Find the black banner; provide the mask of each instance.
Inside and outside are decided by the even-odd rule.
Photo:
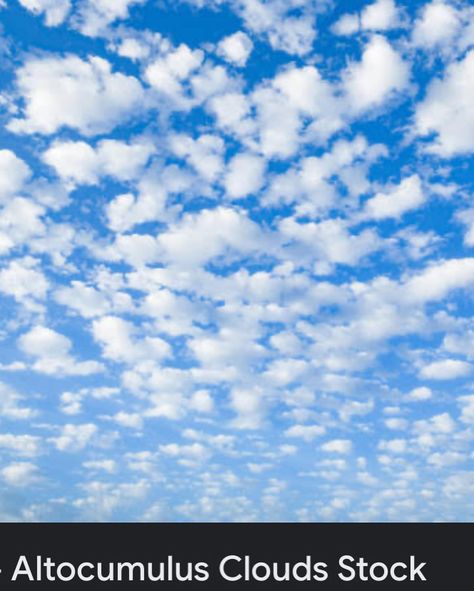
[[[474,562],[472,548],[474,525],[470,524],[1,524],[0,589],[47,589],[51,587],[101,589],[109,588],[182,590],[187,589],[230,589],[267,590],[273,588],[293,590],[374,589],[442,589],[458,584],[460,589],[471,588],[471,570]]]

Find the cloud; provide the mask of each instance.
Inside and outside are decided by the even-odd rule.
[[[132,363],[140,361],[159,361],[170,356],[171,352],[171,348],[169,344],[161,338],[155,337],[146,337],[142,339],[136,339],[134,336],[136,329],[133,324],[118,317],[110,316],[105,316],[93,322],[93,334],[96,341],[100,343],[103,349],[103,354],[105,358],[118,362],[127,363]]]
[[[192,50],[185,44],[181,44],[177,48],[173,49],[163,56],[156,59],[146,68],[144,75],[146,81],[155,89],[166,97],[173,101],[176,106],[182,106],[182,108],[187,108],[187,102],[190,97],[186,97],[186,89],[183,85],[190,77],[202,64],[204,57],[202,50]]]
[[[223,156],[225,149],[225,144],[223,140],[216,135],[204,134],[195,139],[183,134],[176,134],[171,139],[172,149],[175,154],[183,158],[206,180],[213,182],[219,177],[224,168],[224,160]]]
[[[63,58],[51,56],[43,57],[29,57],[17,71],[16,78],[17,91],[25,103],[22,118],[14,118],[7,125],[8,129],[14,133],[27,134],[38,133],[46,135],[52,134],[64,127],[69,127],[85,135],[93,135],[110,131],[117,125],[129,119],[142,103],[144,94],[142,86],[136,78],[112,71],[112,65],[103,58],[94,56],[84,60],[75,55],[69,55]]]
[[[239,31],[222,39],[219,43],[217,49],[218,54],[222,56],[225,60],[234,64],[239,67],[243,67],[245,66],[253,48],[252,40],[243,32]]]
[[[345,454],[349,454],[352,450],[352,443],[350,440],[340,439],[335,439],[324,443],[321,447],[322,451],[330,453]]]
[[[373,219],[379,220],[389,218],[393,218],[398,219],[407,212],[420,207],[426,200],[421,181],[418,175],[415,174],[402,180],[399,185],[388,192],[383,192],[377,194],[366,202],[365,207],[366,215]]]
[[[472,370],[472,366],[468,363],[463,361],[452,359],[446,359],[441,361],[436,361],[428,364],[421,369],[420,374],[422,378],[434,380],[448,380],[460,378],[468,376]]]
[[[103,366],[99,363],[95,361],[88,361],[78,362],[71,356],[70,351],[72,347],[71,341],[63,335],[53,330],[43,326],[35,326],[29,332],[22,335],[18,340],[18,345],[21,350],[28,355],[38,359],[32,364],[32,369],[37,372],[59,377],[66,376],[85,376],[97,373],[103,371]]]
[[[30,462],[18,462],[7,465],[6,467],[2,468],[0,472],[3,479],[8,485],[16,487],[27,487],[35,484],[38,480],[38,467]]]
[[[441,45],[449,43],[459,31],[461,24],[461,20],[458,12],[454,6],[438,0],[434,0],[423,7],[413,29],[412,36],[412,40],[415,45],[429,50]]]
[[[238,154],[231,160],[225,182],[226,191],[229,196],[234,199],[242,198],[257,193],[262,186],[264,179],[265,165],[264,160],[256,156],[249,154]]]
[[[0,416],[6,419],[20,420],[32,418],[36,413],[33,409],[20,405],[24,398],[12,388],[0,381]]]
[[[237,210],[226,207],[204,210],[196,214],[185,216],[180,223],[172,226],[165,232],[158,237],[158,243],[164,254],[164,258],[172,264],[184,267],[192,267],[196,265],[201,265],[216,257],[230,252],[241,253],[247,253],[257,250],[265,241],[260,228],[255,224],[243,213]],[[203,234],[207,237],[206,242],[200,239]],[[193,249],[189,248],[189,244],[193,244]]]
[[[468,154],[474,152],[474,109],[470,97],[474,91],[474,51],[470,51],[462,60],[456,61],[448,66],[442,78],[434,79],[428,87],[424,100],[417,105],[415,114],[414,127],[415,134],[422,137],[433,138],[425,147],[428,152],[444,157],[451,157],[457,155]]]
[[[22,191],[25,183],[29,178],[31,174],[31,170],[25,162],[19,158],[10,150],[0,150],[0,203],[6,202],[9,198]]]
[[[342,15],[333,25],[331,29],[334,34],[344,36],[349,36],[364,31],[385,31],[399,27],[399,15],[397,6],[393,0],[377,0],[376,2],[366,5],[360,13],[347,13]]]
[[[398,12],[394,0],[377,0],[376,2],[366,6],[361,13],[361,23],[362,29],[367,30],[383,31],[397,27],[398,21]]]
[[[343,81],[344,87],[350,107],[356,113],[380,106],[397,94],[406,90],[410,80],[410,66],[382,35],[374,35],[365,47],[360,61],[351,63],[343,73]]]
[[[275,49],[281,50],[293,55],[303,56],[311,51],[316,35],[314,24],[314,15],[302,13],[298,16],[291,14],[292,9],[301,7],[301,3],[297,1],[285,2],[281,0],[274,0],[270,2],[264,2],[260,0],[244,0],[238,3],[241,15],[246,26],[254,33],[267,36],[270,45]]]
[[[126,19],[129,15],[129,11],[131,7],[143,4],[147,0],[115,0],[112,2],[109,0],[84,0],[80,5],[76,21],[82,34],[93,37],[100,35],[108,25],[119,19]]]
[[[71,0],[19,0],[20,4],[26,9],[36,15],[44,14],[46,25],[52,27],[60,25],[64,22],[71,9]]]
[[[23,303],[28,306],[33,300],[42,300],[46,295],[49,289],[49,283],[42,272],[38,268],[38,261],[30,257],[22,259],[12,260],[8,265],[0,271],[0,291],[15,298],[19,302]]]
[[[317,437],[325,434],[326,429],[324,427],[317,425],[295,425],[285,430],[285,436],[291,438],[299,438],[303,439],[306,443],[313,441]]]
[[[411,400],[416,401],[422,401],[430,399],[432,397],[432,393],[431,389],[425,386],[421,386],[421,387],[414,388],[414,389],[410,391],[408,395]]]
[[[470,292],[474,282],[471,162],[470,93],[473,9],[467,3],[429,0],[414,8],[393,0],[372,0],[340,6],[329,0],[178,0],[174,4],[127,0],[21,0],[11,15],[36,29],[33,37],[8,17],[0,44],[5,74],[0,85],[0,118],[5,124],[0,163],[0,299],[4,313],[0,325],[0,415],[2,419],[0,478],[9,498],[7,520],[268,520],[449,521],[473,519],[470,440],[474,416],[471,382],[474,342]],[[145,21],[155,11],[163,25],[157,33]],[[182,25],[192,13],[194,30]],[[180,29],[179,41],[168,33]]]
[[[89,423],[84,424],[67,424],[62,427],[60,435],[51,439],[57,449],[62,452],[78,452],[84,449],[98,433],[98,428],[95,424]]]
[[[39,437],[28,434],[20,435],[8,433],[2,433],[0,436],[0,447],[8,452],[19,455],[19,456],[34,457],[38,455],[41,447],[41,440]]]
[[[95,149],[85,142],[61,141],[55,141],[52,145],[43,155],[44,162],[55,169],[56,173],[63,179],[70,182],[74,185],[97,185],[102,177],[108,176],[119,181],[129,181],[138,177],[154,152],[154,146],[147,141],[128,143],[116,140],[101,140]]]

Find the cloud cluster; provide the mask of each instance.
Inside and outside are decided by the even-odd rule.
[[[474,282],[474,216],[471,204],[474,125],[474,12],[468,2],[369,0],[350,10],[325,0],[181,0],[175,3],[138,0],[14,0],[6,8],[15,24],[3,32],[8,48],[0,90],[0,294],[3,312],[0,319],[0,415],[5,424],[0,439],[0,518],[23,520],[472,520],[474,405],[472,387],[474,340],[472,289]],[[22,36],[36,17],[37,37]]]

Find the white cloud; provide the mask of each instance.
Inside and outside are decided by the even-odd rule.
[[[143,4],[146,0],[84,0],[80,5],[77,21],[81,33],[93,37],[104,33],[107,26],[118,19],[122,20],[128,18],[130,8],[134,6]]]
[[[228,171],[225,180],[225,188],[228,195],[235,200],[258,192],[262,186],[264,181],[265,163],[263,159],[257,156],[250,154],[238,154],[230,160]]]
[[[380,450],[395,454],[402,454],[406,452],[407,448],[407,441],[404,439],[393,439],[391,440],[384,440],[379,443],[378,447]]]
[[[262,246],[265,242],[258,225],[249,220],[245,214],[237,210],[223,207],[214,209],[203,210],[197,214],[185,216],[180,223],[172,226],[158,237],[158,243],[163,250],[166,258],[171,264],[186,267],[192,267],[203,264],[212,259],[229,251],[248,253],[254,252]],[[206,241],[201,240],[201,236],[206,236]],[[188,248],[191,243],[193,248]]]
[[[211,395],[208,391],[200,390],[195,392],[192,396],[189,404],[192,409],[199,413],[211,413],[214,409],[214,401]]]
[[[344,14],[335,22],[331,28],[332,32],[337,35],[344,36],[349,36],[359,32],[360,28],[360,16],[357,14]]]
[[[159,451],[165,456],[177,458],[178,463],[186,467],[194,468],[198,466],[209,459],[211,455],[210,450],[200,443],[195,443],[188,445],[181,445],[174,443],[170,444],[162,445],[159,446]]]
[[[474,395],[470,395],[466,396],[463,396],[458,399],[461,405],[462,409],[461,417],[461,421],[469,425],[474,425]]]
[[[29,435],[19,435],[7,433],[2,433],[0,436],[0,448],[21,456],[32,457],[37,456],[40,450],[41,440],[39,437]]]
[[[70,127],[88,136],[109,131],[125,120],[129,119],[142,103],[143,95],[142,87],[136,78],[119,73],[114,73],[109,62],[99,57],[90,57],[84,61],[74,54],[63,57],[30,57],[18,71],[16,80],[18,91],[25,102],[24,117],[12,119],[7,126],[9,130],[15,133],[30,133],[52,134],[64,127]]]
[[[171,137],[171,146],[174,153],[179,156],[185,158],[194,169],[205,179],[211,182],[215,181],[221,173],[224,167],[223,155],[225,148],[225,143],[221,138],[215,135],[206,134],[199,136],[196,140],[183,134],[178,134]]]
[[[364,49],[361,61],[351,63],[343,73],[343,82],[350,108],[356,112],[380,106],[394,95],[403,91],[407,88],[410,78],[410,67],[385,38],[375,34]]]
[[[85,424],[67,424],[62,427],[60,435],[57,437],[51,438],[51,440],[59,451],[68,452],[77,452],[83,450],[92,440],[98,432],[98,427],[92,423],[87,423]]]
[[[60,177],[75,184],[97,184],[103,176],[109,176],[120,181],[129,181],[135,179],[143,169],[154,151],[154,146],[149,142],[139,140],[129,143],[116,140],[103,140],[97,144],[95,149],[85,142],[61,141],[55,141],[49,149],[43,153],[43,161],[53,168]]]
[[[461,21],[459,14],[455,7],[440,0],[435,0],[421,8],[421,13],[415,23],[412,34],[412,41],[417,46],[429,49],[449,43],[460,29]]]
[[[351,234],[345,222],[339,219],[331,219],[316,223],[298,223],[292,218],[285,218],[280,225],[281,235],[287,240],[292,239],[304,245],[313,255],[315,261],[314,266],[316,274],[325,274],[330,272],[333,264],[355,265],[364,257],[378,248],[378,236],[372,229],[367,229],[358,234]]]
[[[298,438],[302,439],[306,442],[311,442],[317,437],[323,435],[326,431],[324,427],[317,425],[295,425],[285,430],[285,436],[291,438]]]
[[[240,67],[245,66],[253,48],[253,44],[250,38],[243,32],[239,31],[221,40],[218,45],[217,50],[218,54],[228,61]]]
[[[14,260],[9,263],[8,266],[0,271],[0,292],[13,296],[18,301],[27,304],[32,299],[42,300],[46,295],[49,288],[49,283],[41,271],[37,270],[38,262],[34,259],[27,257],[28,258]]]
[[[85,376],[97,373],[103,371],[103,366],[99,363],[95,361],[90,361],[78,362],[71,356],[70,351],[72,347],[71,341],[63,335],[55,331],[43,326],[36,326],[27,333],[22,335],[18,340],[19,348],[27,355],[38,358],[32,366],[32,370],[49,375],[63,376],[72,375]]]
[[[167,342],[158,337],[145,337],[140,339],[135,337],[136,329],[132,323],[126,321],[121,318],[112,316],[106,316],[93,322],[92,330],[95,340],[103,347],[103,356],[116,362],[131,363],[143,361],[159,361],[171,356],[171,347]]]
[[[379,220],[389,218],[399,218],[407,212],[418,208],[424,203],[426,198],[423,189],[420,177],[416,174],[402,180],[400,184],[387,192],[382,192],[377,194],[366,202],[365,207],[366,215],[372,219]]]
[[[0,150],[0,204],[19,192],[23,189],[25,183],[31,175],[30,169],[26,163],[15,155],[11,150],[2,149],[4,150]]]
[[[129,413],[124,411],[120,411],[111,418],[120,426],[133,429],[138,430],[142,429],[143,425],[143,419],[141,415],[137,413]]]
[[[430,301],[437,301],[441,300],[448,295],[451,291],[468,287],[474,283],[474,259],[470,258],[465,258],[461,259],[453,259],[433,264],[413,277],[405,281],[402,286],[401,296],[409,302],[426,303]]]
[[[367,30],[382,31],[397,27],[398,23],[398,11],[394,0],[377,0],[375,3],[367,5],[361,13],[361,23],[362,29]]]
[[[350,440],[342,439],[335,439],[330,441],[329,441],[322,445],[321,449],[326,452],[344,454],[349,454],[352,450],[353,445]]]
[[[230,407],[236,412],[237,416],[231,424],[238,429],[256,429],[260,428],[265,417],[266,413],[266,403],[262,391],[258,388],[234,388],[231,393]]]
[[[37,482],[38,478],[38,467],[30,462],[17,462],[8,465],[1,470],[1,476],[8,485],[16,487],[27,487]]]
[[[443,157],[450,157],[458,155],[472,153],[474,149],[474,106],[471,98],[474,92],[474,50],[471,50],[462,60],[454,62],[447,67],[443,78],[434,80],[429,86],[425,98],[416,108],[414,130],[417,135],[425,137],[436,136],[426,146],[427,151]]]
[[[71,0],[19,0],[20,4],[29,11],[36,15],[44,14],[45,18],[45,24],[48,26],[57,26],[63,23],[70,12],[71,6]]]
[[[468,376],[472,370],[472,366],[468,363],[463,361],[451,359],[447,359],[445,360],[433,362],[426,365],[420,370],[420,376],[423,378],[435,380],[450,380]]]
[[[311,51],[316,35],[314,23],[315,17],[311,13],[298,16],[291,15],[292,8],[301,8],[301,2],[274,0],[270,2],[264,2],[260,0],[243,0],[240,4],[242,17],[246,26],[255,33],[267,36],[271,46],[276,49],[295,55],[303,56]]]
[[[331,29],[334,34],[344,36],[349,36],[359,32],[360,30],[369,31],[384,31],[399,27],[399,16],[397,7],[394,0],[377,0],[376,2],[366,5],[360,14],[356,13],[351,14],[347,13],[341,16]]]
[[[72,281],[70,286],[57,289],[54,295],[56,301],[61,304],[70,308],[86,318],[90,318],[103,315],[109,311],[110,306],[108,301],[104,294],[94,288],[87,285],[79,281]]]
[[[182,105],[183,107],[187,105],[184,86],[183,85],[190,77],[192,73],[200,67],[205,56],[201,50],[191,50],[186,44],[182,44],[164,56],[158,58],[147,67],[144,75],[147,82],[155,89],[171,99],[175,101],[176,106]]]
[[[432,397],[432,393],[431,389],[425,386],[421,386],[421,387],[414,388],[414,389],[410,391],[408,395],[409,399],[416,401],[421,401],[428,400]]]
[[[117,470],[117,465],[116,461],[112,460],[90,460],[92,461],[87,461],[82,464],[87,470],[96,471],[103,471],[109,474],[114,474]]]
[[[0,416],[8,419],[19,420],[31,418],[36,414],[31,408],[21,406],[21,401],[24,399],[15,390],[4,383],[0,382]]]

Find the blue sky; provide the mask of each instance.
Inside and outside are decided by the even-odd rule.
[[[159,521],[437,521],[474,519],[474,335],[472,294],[474,283],[474,209],[471,202],[474,139],[474,10],[469,2],[383,0],[339,3],[328,0],[0,0],[0,421],[0,518],[4,520]]]

